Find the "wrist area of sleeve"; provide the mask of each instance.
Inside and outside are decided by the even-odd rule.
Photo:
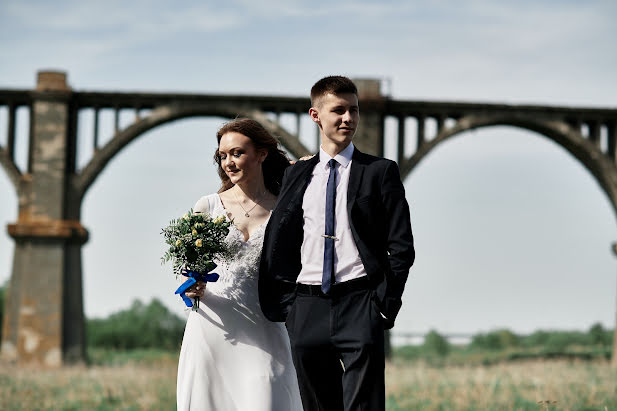
[[[384,318],[384,328],[389,329],[393,327],[395,319],[401,307],[402,303],[401,299],[393,298],[388,298],[386,297],[382,303],[381,310],[382,315]]]

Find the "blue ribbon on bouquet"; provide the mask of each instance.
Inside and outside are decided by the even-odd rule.
[[[219,274],[215,273],[210,273],[207,271],[203,273],[199,272],[189,271],[184,270],[180,273],[188,278],[175,292],[175,294],[179,294],[183,300],[187,307],[194,307],[191,298],[187,297],[185,294],[188,289],[189,288],[198,281],[207,282],[216,282],[219,278]],[[212,269],[216,268],[215,264]]]

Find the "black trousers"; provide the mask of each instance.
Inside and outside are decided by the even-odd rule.
[[[298,285],[297,294],[288,316],[286,324],[290,338],[293,359],[297,373],[302,401],[305,411],[346,411],[357,410],[376,411],[385,410],[385,369],[383,320],[376,303],[373,291],[368,288],[368,281],[364,278],[333,285],[330,295],[323,295],[319,290],[319,286]]]

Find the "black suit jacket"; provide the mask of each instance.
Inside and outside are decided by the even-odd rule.
[[[415,257],[408,205],[397,165],[393,161],[365,154],[355,148],[352,159],[347,197],[347,210],[352,233],[362,261],[382,314],[386,317],[385,328],[391,328],[401,305],[401,298],[410,268],[414,261]],[[319,154],[307,161],[300,161],[286,170],[277,203],[266,228],[259,273],[259,292],[261,308],[265,316],[272,321],[285,321],[290,307],[295,298],[295,283],[301,269],[301,247],[303,240],[303,197],[314,168],[319,160]]]

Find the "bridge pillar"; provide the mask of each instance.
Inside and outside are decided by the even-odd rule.
[[[353,139],[353,143],[361,151],[372,155],[383,156],[384,148],[384,109],[385,97],[381,92],[381,81],[378,79],[353,79],[358,91],[360,109],[360,122]]]
[[[88,239],[88,234],[79,221],[80,202],[71,186],[71,177],[75,170],[75,137],[73,117],[70,107],[71,90],[66,83],[66,74],[56,72],[40,72],[31,111],[31,134],[28,173],[22,174],[18,188],[19,212],[17,223],[7,225],[9,235],[14,238],[15,246],[12,274],[7,294],[2,337],[1,355],[3,359],[19,363],[54,367],[85,360],[85,325],[83,311],[81,269],[81,245]]]
[[[385,97],[381,92],[381,81],[378,79],[352,79],[358,90],[358,94],[360,110],[360,121],[356,132],[353,138],[353,144],[361,151],[372,155],[383,156],[384,150],[384,109]],[[385,354],[388,359],[391,355],[391,349],[390,330],[384,331]]]

